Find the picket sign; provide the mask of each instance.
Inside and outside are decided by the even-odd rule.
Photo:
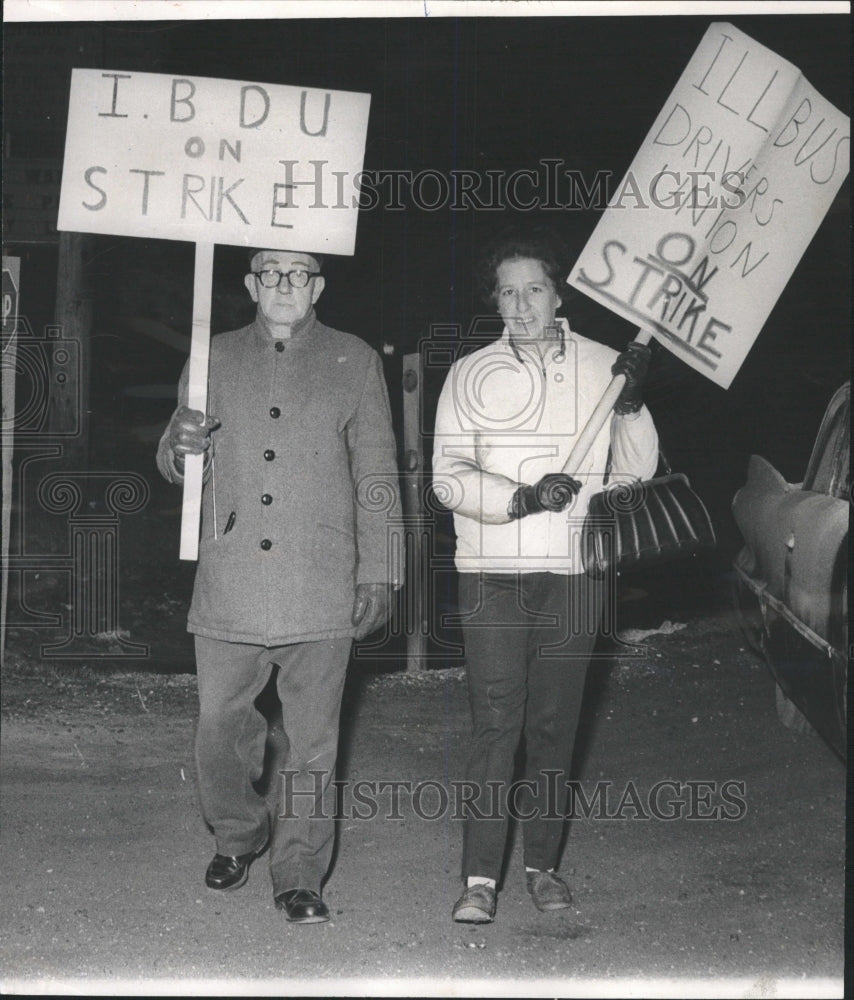
[[[344,255],[354,254],[370,95],[199,77],[75,68],[72,73],[57,230],[177,240],[196,243],[188,406],[206,414],[214,244]],[[197,560],[203,472],[202,456],[186,456],[180,558]]]
[[[642,329],[636,340],[646,344],[653,336],[663,347],[722,388],[728,389],[847,175],[851,122],[806,81],[797,68],[726,22],[711,24],[613,195],[566,282]],[[625,384],[623,375],[613,379],[563,469],[568,475],[576,472]]]

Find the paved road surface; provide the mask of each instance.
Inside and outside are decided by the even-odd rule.
[[[326,925],[290,926],[273,907],[265,858],[255,864],[246,887],[232,894],[211,894],[201,883],[213,846],[196,810],[191,749],[195,678],[126,675],[94,681],[70,670],[28,681],[5,677],[2,741],[2,853],[4,868],[0,945],[4,990],[71,992],[347,994],[687,995],[841,996],[843,947],[844,769],[817,737],[793,735],[776,722],[772,683],[727,616],[647,638],[645,655],[605,660],[594,666],[588,693],[589,719],[575,776],[593,807],[574,821],[561,867],[575,893],[573,910],[540,915],[526,897],[518,846],[511,855],[495,923],[485,928],[452,924],[449,910],[459,891],[460,823],[442,811],[441,790],[462,775],[467,724],[465,686],[458,670],[413,677],[354,678],[345,707],[343,776],[347,779],[336,866],[325,891],[334,919]],[[374,819],[358,819],[351,796],[356,781],[379,810]],[[387,819],[391,797],[376,782],[405,781],[396,820]],[[421,783],[416,802],[406,793]]]

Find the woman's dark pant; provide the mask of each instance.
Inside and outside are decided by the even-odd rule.
[[[587,668],[598,631],[602,608],[602,584],[583,575],[570,576],[547,573],[464,573],[460,575],[460,602],[466,651],[467,677],[473,732],[466,777],[474,808],[469,808],[465,824],[462,874],[499,879],[507,839],[508,815],[519,818],[523,831],[525,866],[542,870],[557,867],[568,797],[566,785],[578,723]],[[523,780],[512,785],[516,750],[524,733],[526,765]]]

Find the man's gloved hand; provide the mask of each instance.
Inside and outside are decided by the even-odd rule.
[[[361,640],[387,622],[390,616],[393,590],[393,585],[386,583],[368,583],[366,584],[357,584],[351,620],[352,625],[356,626],[354,640]]]
[[[651,348],[647,345],[631,342],[626,350],[619,355],[612,367],[612,375],[622,374],[626,376],[626,382],[614,406],[614,411],[621,415],[631,414],[637,412],[643,404],[642,394],[643,386],[647,376],[651,355]]]
[[[178,466],[183,467],[185,456],[189,454],[202,454],[211,446],[210,432],[221,424],[216,418],[210,416],[206,417],[201,411],[191,409],[186,406],[179,406],[172,418],[169,428],[168,442]]]
[[[513,496],[510,506],[510,519],[517,519],[531,514],[545,511],[558,512],[564,510],[571,502],[581,487],[581,483],[567,475],[557,473],[544,475],[534,486],[528,485],[519,487]]]

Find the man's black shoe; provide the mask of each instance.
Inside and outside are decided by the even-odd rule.
[[[232,890],[240,887],[247,881],[250,864],[263,852],[264,846],[258,850],[239,856],[230,856],[215,854],[206,871],[205,883],[208,888],[216,890]]]
[[[287,921],[299,923],[315,923],[329,921],[329,909],[316,891],[303,889],[292,889],[274,896],[275,908],[285,910]]]

